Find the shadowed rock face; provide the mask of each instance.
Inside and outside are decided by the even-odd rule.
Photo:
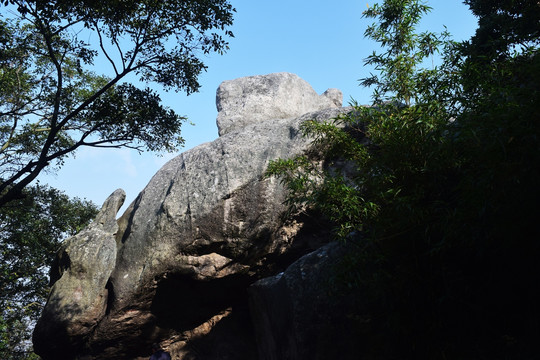
[[[51,282],[54,282],[48,301],[34,332],[34,351],[55,354],[60,354],[66,358],[73,357],[77,348],[82,345],[88,332],[95,328],[98,322],[105,314],[109,293],[106,285],[114,267],[117,253],[115,238],[118,227],[116,220],[116,215],[125,198],[124,190],[116,190],[106,201],[93,223],[78,234],[64,242],[51,269]]]
[[[307,119],[330,119],[347,110],[337,106],[341,95],[337,90],[328,91],[325,96],[319,96],[302,80],[293,74],[281,73],[235,80],[223,83],[218,90],[218,125],[221,137],[184,153],[167,163],[153,178],[116,224],[113,220],[121,197],[117,191],[107,201],[97,220],[80,234],[68,240],[58,254],[59,271],[48,302],[34,333],[35,350],[46,360],[63,358],[126,359],[150,356],[151,342],[161,342],[173,355],[183,359],[257,359],[254,333],[251,328],[247,302],[247,287],[264,276],[273,275],[326,240],[322,224],[307,225],[303,218],[284,222],[285,192],[277,179],[263,177],[269,160],[299,155],[309,147],[310,140],[300,134],[299,125]],[[284,97],[296,100],[283,102]]]
[[[355,316],[351,316],[354,300],[341,294],[328,295],[328,284],[332,282],[332,269],[345,255],[353,249],[349,246],[334,242],[326,245],[302,257],[279,274],[259,280],[249,287],[249,299],[252,317],[257,340],[259,360],[304,359],[317,360],[336,359],[355,360],[361,358],[368,346],[362,339],[366,336],[359,331],[365,328]]]

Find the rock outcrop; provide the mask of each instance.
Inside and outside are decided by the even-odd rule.
[[[79,235],[67,241],[58,255],[59,275],[34,334],[35,349],[45,359],[131,359],[149,356],[151,342],[161,342],[176,358],[221,359],[256,359],[257,354],[247,301],[247,289],[253,282],[281,271],[301,256],[321,246],[328,239],[325,227],[301,218],[284,220],[286,192],[277,179],[264,177],[264,172],[270,160],[294,156],[308,150],[311,141],[299,132],[300,123],[309,119],[330,119],[347,110],[341,107],[341,92],[332,89],[320,96],[304,81],[292,74],[282,73],[223,82],[217,92],[219,139],[185,152],[169,162],[158,172],[116,223],[111,221],[119,206],[119,192],[113,194],[94,223]]]
[[[337,89],[329,89],[319,96],[308,83],[294,74],[286,73],[277,73],[262,76],[252,76],[224,82],[218,88],[216,98],[218,112],[217,121],[218,131],[220,136],[235,130],[239,130],[250,124],[254,124],[266,121],[298,117],[304,114],[329,108],[342,107],[343,94]]]
[[[62,244],[51,270],[51,282],[54,282],[48,301],[34,332],[34,347],[36,352],[57,353],[62,353],[64,358],[72,358],[83,344],[87,333],[92,330],[105,315],[108,298],[107,283],[115,265],[117,251],[115,238],[118,228],[115,216],[125,200],[125,194],[123,190],[117,190],[108,198],[94,221],[85,229]]]
[[[335,359],[353,360],[359,358],[359,344],[363,335],[357,332],[363,327],[358,325],[359,321],[350,313],[351,303],[349,298],[341,294],[328,295],[331,282],[335,281],[331,275],[334,268],[350,249],[345,245],[333,242],[320,248],[296,261],[283,272],[260,280],[251,285],[249,289],[252,319],[257,338],[259,360],[279,360],[283,359],[300,360],[307,359],[316,360]]]

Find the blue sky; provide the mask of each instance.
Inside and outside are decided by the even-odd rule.
[[[364,38],[363,33],[372,20],[362,18],[362,13],[372,2],[349,0],[327,1],[271,0],[230,0],[236,9],[235,20],[231,29],[236,37],[230,41],[230,50],[223,56],[212,54],[204,59],[209,70],[200,77],[201,91],[186,97],[185,93],[160,92],[165,105],[186,116],[194,126],[187,123],[183,126],[182,135],[186,141],[185,146],[179,153],[217,138],[215,94],[220,82],[245,76],[258,75],[284,71],[294,73],[310,83],[319,94],[330,88],[338,88],[343,92],[345,106],[352,97],[361,104],[369,104],[371,91],[358,85],[358,79],[369,76],[369,69],[363,67],[363,61],[377,46],[373,41]],[[40,181],[62,190],[70,196],[89,199],[99,205],[117,188],[123,188],[127,194],[126,207],[138,194],[164,163],[177,154],[166,154],[161,157],[152,153],[140,154],[126,149],[88,149],[78,150],[74,159],[70,158],[58,172],[40,177]],[[467,40],[474,32],[477,22],[468,9],[460,0],[431,0],[427,2],[433,9],[424,19],[420,30],[443,31],[444,24],[456,40]],[[161,90],[156,85],[150,84],[155,90]]]

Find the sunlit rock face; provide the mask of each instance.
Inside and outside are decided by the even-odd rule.
[[[180,154],[161,168],[122,216],[101,235],[90,235],[91,242],[78,237],[70,239],[59,253],[57,262],[64,263],[34,335],[35,350],[45,359],[125,359],[148,358],[152,342],[159,342],[177,359],[254,359],[258,357],[254,330],[248,308],[247,288],[257,280],[280,272],[297,259],[328,241],[327,228],[316,219],[297,218],[286,220],[285,190],[277,179],[264,177],[264,173],[270,160],[298,155],[309,149],[311,139],[303,137],[299,130],[300,124],[308,119],[327,120],[349,110],[341,107],[341,93],[333,88],[320,96],[303,80],[292,74],[282,73],[223,82],[217,95],[219,138]],[[68,251],[72,243],[87,251]],[[80,272],[77,264],[85,261],[87,270]],[[62,285],[66,277],[70,277],[68,286]],[[109,200],[116,204],[117,194]],[[49,334],[51,329],[60,336]],[[112,207],[106,202],[105,210]]]
[[[272,74],[246,77],[224,82],[217,88],[216,101],[218,111],[217,124],[220,137],[232,131],[239,130],[250,124],[254,124],[271,120],[295,118],[307,113],[332,108],[341,108],[343,96],[339,89],[329,89],[321,95],[317,94],[307,82],[294,74],[288,73],[276,73]]]

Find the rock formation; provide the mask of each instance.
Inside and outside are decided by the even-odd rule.
[[[62,244],[55,262],[51,268],[51,282],[54,282],[48,301],[34,332],[34,347],[36,352],[46,351],[55,353],[60,352],[67,358],[73,357],[78,349],[84,342],[87,333],[93,329],[105,314],[108,297],[107,283],[115,264],[117,251],[115,237],[118,227],[116,220],[116,214],[124,202],[125,194],[122,190],[116,190],[106,201],[94,221],[85,229]]]
[[[318,360],[333,359],[354,360],[359,358],[358,346],[362,341],[362,334],[358,332],[363,329],[350,311],[352,307],[350,296],[338,295],[328,296],[333,266],[350,250],[347,246],[333,242],[326,245],[304,256],[295,262],[284,271],[274,276],[261,279],[249,287],[249,296],[252,318],[257,339],[259,360],[303,359]]]
[[[263,76],[252,76],[224,82],[220,85],[217,91],[217,107],[218,111],[217,122],[219,135],[222,136],[234,130],[239,130],[250,124],[260,123],[266,121],[298,117],[307,113],[330,108],[341,107],[343,99],[341,91],[334,89],[329,89],[319,96],[308,83],[296,75],[288,73],[276,73]]]
[[[34,332],[35,349],[43,359],[131,359],[149,357],[151,342],[159,342],[179,359],[255,359],[257,352],[248,308],[247,288],[258,279],[278,273],[303,255],[319,247],[328,240],[324,227],[301,218],[284,220],[286,194],[278,180],[263,176],[269,160],[297,155],[307,150],[311,142],[299,132],[300,123],[309,119],[330,119],[347,110],[341,107],[341,92],[332,88],[320,96],[303,80],[292,74],[281,73],[225,81],[217,90],[218,125],[220,136],[217,140],[201,145],[174,158],[159,171],[117,222],[113,221],[122,199],[121,192],[115,192],[106,202],[96,221],[80,234],[68,240],[58,254],[53,287],[47,304]]]

